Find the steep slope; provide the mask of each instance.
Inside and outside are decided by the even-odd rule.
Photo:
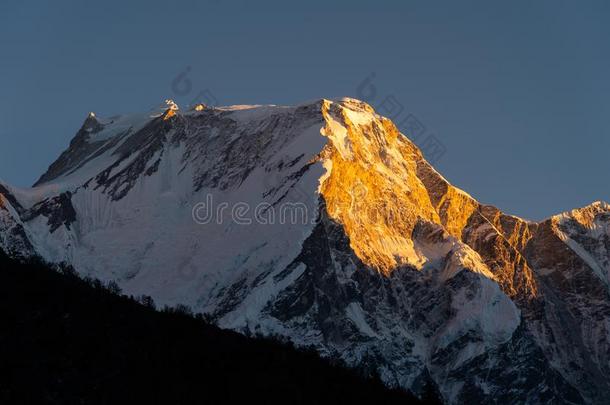
[[[526,248],[526,257],[535,269],[543,300],[538,309],[542,316],[532,318],[532,329],[549,357],[564,370],[565,375],[581,387],[584,392],[592,392],[592,400],[601,403],[608,400],[610,368],[610,306],[608,280],[609,237],[610,213],[608,205],[603,203],[595,203],[589,206],[553,217],[537,225],[531,241]]]
[[[15,198],[6,186],[0,183],[0,250],[5,251],[12,256],[18,258],[27,258],[35,255],[34,250],[26,234],[24,226],[19,214],[23,210],[20,204]]]
[[[605,403],[610,388],[608,256],[609,207],[601,203],[536,224],[505,214],[494,207],[480,204],[466,193],[452,186],[426,162],[418,148],[368,105],[352,98],[333,101],[321,100],[292,107],[266,106],[237,106],[180,112],[174,103],[148,114],[100,119],[90,114],[65,153],[47,171],[32,190],[12,190],[13,199],[22,207],[13,220],[22,221],[25,234],[36,252],[51,262],[68,262],[82,274],[115,281],[130,295],[148,294],[164,305],[185,304],[212,317],[218,325],[246,333],[285,336],[298,345],[312,345],[324,356],[340,358],[350,365],[375,370],[388,385],[418,389],[431,377],[448,403],[504,398],[514,403]]]

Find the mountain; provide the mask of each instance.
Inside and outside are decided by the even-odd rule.
[[[60,273],[35,261],[22,263],[10,259],[0,253],[0,312],[3,322],[0,331],[0,355],[2,359],[0,397],[1,404],[115,404],[119,403],[184,404],[204,403],[225,404],[243,403],[256,399],[267,404],[313,404],[366,401],[387,404],[411,404],[436,403],[430,400],[425,402],[398,390],[388,390],[379,380],[363,379],[354,372],[319,359],[314,352],[298,351],[282,342],[252,337],[248,338],[234,332],[220,330],[201,319],[194,319],[186,313],[167,309],[157,312],[149,298],[143,297],[144,306],[132,299],[116,295],[116,286],[107,287],[93,280],[82,280],[65,268]]]
[[[387,119],[358,99],[320,100],[293,106],[238,106],[195,109],[183,112],[173,103],[150,112],[102,119],[90,114],[68,147],[30,190],[1,185],[0,247],[16,258],[40,257],[51,263],[68,263],[82,275],[116,282],[129,295],[151,295],[160,305],[185,305],[212,318],[218,326],[247,334],[282,336],[298,346],[313,346],[321,355],[378,375],[387,385],[421,392],[430,379],[437,385],[446,403],[494,402],[509,403],[608,403],[610,393],[610,206],[601,202],[538,222],[527,221],[480,203],[448,182],[424,158],[420,150]]]

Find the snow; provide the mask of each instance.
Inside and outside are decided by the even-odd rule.
[[[294,110],[294,107],[279,106],[271,105],[240,105],[236,106],[218,107],[216,109],[217,110],[229,112],[231,119],[241,123],[246,123],[269,118],[273,114],[279,114]]]
[[[347,130],[330,112],[328,115],[327,128],[324,129],[322,133],[331,140],[333,145],[337,150],[341,156],[344,160],[351,160],[353,156],[352,154],[350,142],[347,132]]]
[[[373,118],[374,118],[371,114],[367,113],[357,112],[350,109],[345,109],[346,114],[348,118],[353,124],[358,125],[366,126],[371,124],[373,122]]]
[[[192,220],[192,207],[210,194],[216,203],[226,203],[230,208],[243,202],[252,207],[269,200],[261,196],[290,172],[268,181],[262,169],[254,170],[239,188],[231,190],[204,189],[194,193],[192,181],[195,168],[184,161],[185,145],[167,144],[162,152],[150,157],[148,167],[162,155],[160,167],[153,175],[140,177],[125,198],[115,201],[101,189],[79,187],[86,181],[115,163],[117,156],[113,154],[122,142],[86,164],[76,172],[31,190],[23,190],[18,193],[20,199],[32,205],[50,196],[69,190],[74,192],[72,203],[77,213],[78,223],[71,232],[63,228],[50,235],[44,216],[29,222],[33,240],[42,256],[51,261],[69,261],[81,272],[101,279],[118,281],[127,294],[151,294],[160,305],[186,304],[201,310],[213,310],[217,302],[200,301],[200,291],[212,291],[219,286],[228,286],[245,277],[251,282],[266,268],[275,274],[287,266],[300,251],[302,241],[310,234],[313,224],[281,224],[241,226],[226,218],[222,222],[199,225]],[[293,281],[303,269],[297,269],[289,277],[277,284],[266,281],[250,292],[246,300],[223,323],[236,327],[257,315],[271,296]],[[315,156],[326,142],[319,125],[303,129],[289,144],[278,141],[277,156],[287,156],[294,159],[305,151],[302,165]],[[318,196],[316,192],[319,180],[324,171],[322,164],[315,164],[285,197],[286,202],[304,202],[310,215],[317,212]],[[118,117],[98,134],[98,139],[110,139],[129,127],[137,129],[150,120],[149,114]],[[286,108],[268,106],[247,108],[240,106],[225,109],[245,125],[274,113],[286,113]],[[112,169],[111,176],[128,166],[139,154],[134,154]],[[240,270],[244,265],[253,270],[245,274]],[[308,190],[309,200],[303,201],[303,190]],[[176,263],[183,263],[182,268],[173,270]],[[267,242],[261,248],[261,234]]]
[[[117,117],[103,125],[106,127],[102,131],[89,135],[89,142],[97,142],[106,141],[114,138],[117,136],[125,134],[129,130],[134,133],[141,129],[150,119],[150,114],[131,114]]]
[[[362,333],[370,337],[378,337],[377,333],[372,329],[366,320],[362,308],[359,303],[352,302],[347,306],[346,311],[347,316]]]
[[[393,308],[381,298],[373,309],[370,302],[346,299],[333,316],[357,335],[331,341],[315,320],[319,302],[314,302],[307,314],[283,321],[268,314],[268,306],[307,275],[305,264],[295,261],[316,224],[322,186],[333,173],[333,161],[319,153],[333,146],[343,160],[355,159],[349,133],[341,117],[328,113],[323,119],[299,122],[276,131],[261,145],[256,135],[279,117],[292,117],[298,106],[236,105],[177,115],[190,124],[205,114],[216,114],[237,127],[231,134],[219,127],[203,128],[187,124],[185,137],[171,131],[163,145],[142,164],[147,170],[160,161],[156,171],[117,185],[128,193],[118,201],[102,187],[82,187],[89,180],[119,162],[116,151],[128,138],[168,108],[178,110],[177,104],[169,103],[152,112],[97,119],[105,128],[89,137],[90,143],[99,142],[101,148],[117,143],[75,171],[32,189],[8,188],[25,208],[69,190],[77,219],[69,229],[63,225],[51,234],[47,218],[39,216],[22,225],[39,255],[52,262],[70,262],[81,274],[118,282],[125,294],[152,296],[159,305],[186,304],[198,312],[218,313],[218,325],[240,331],[253,330],[286,337],[301,345],[313,344],[323,354],[339,356],[354,366],[372,352],[384,362],[381,369],[383,380],[408,386],[430,362],[435,350],[458,350],[447,367],[449,371],[510,340],[521,321],[521,312],[499,286],[494,275],[479,254],[427,217],[432,233],[416,236],[402,230],[379,238],[379,246],[419,271],[413,279],[417,288],[397,297],[402,300]],[[351,250],[332,247],[333,265],[321,276],[335,277],[342,290],[352,291],[357,279],[352,273],[362,270]],[[303,223],[258,222],[252,215],[253,206],[277,204],[304,204],[308,217]],[[610,272],[599,259],[608,253],[599,249],[591,252],[565,228],[558,234],[603,280]],[[368,105],[352,98],[339,100],[341,111],[355,126],[366,127],[380,118]],[[396,170],[374,160],[369,167],[398,194],[411,195],[419,184],[407,184],[402,176],[395,186]],[[193,219],[193,208],[210,200],[215,214],[222,204],[226,206],[219,219],[202,224]],[[226,180],[241,176],[247,166],[247,175],[222,187],[205,184],[198,190],[194,186],[203,173]],[[597,241],[609,234],[607,222],[595,221],[583,225]],[[400,140],[386,145],[389,159],[400,162],[411,158],[398,149],[408,142]],[[438,298],[443,312],[436,307],[423,316],[410,310],[429,298]],[[244,225],[230,218],[236,206],[249,206],[251,223]],[[8,215],[0,213],[0,228],[21,223],[18,214],[9,207]],[[477,229],[484,241],[501,233],[489,222]],[[223,161],[229,142],[244,153],[234,161]],[[112,176],[141,157],[137,151],[110,171]],[[462,386],[448,384],[445,388],[450,399],[456,399]],[[470,333],[476,336],[459,349],[452,348]],[[392,282],[403,288],[400,277],[412,273],[401,273]],[[301,177],[292,177],[308,164]],[[479,385],[484,391],[490,389],[482,380]],[[609,209],[600,202],[596,209]],[[278,163],[297,162],[291,166]]]
[[[174,111],[178,111],[179,109],[179,108],[178,104],[173,101],[174,100],[168,99],[164,101],[166,102],[167,108]]]
[[[49,198],[53,197],[71,189],[75,186],[71,184],[50,183],[31,188],[20,188],[11,186],[9,190],[26,210],[32,207],[36,204]]]
[[[602,202],[596,202],[589,206],[556,216],[550,219],[555,225],[554,230],[558,237],[588,265],[594,273],[606,286],[610,286],[610,270],[609,253],[604,240],[610,237],[610,223],[602,221],[595,217],[596,213],[604,212],[610,212],[610,206]],[[579,241],[582,237],[583,230],[591,240],[597,241],[595,245],[591,245],[591,241],[587,241],[587,247],[583,246]]]
[[[582,246],[570,237],[565,233],[557,229],[556,233],[567,246],[568,246],[580,257],[586,262],[589,267],[593,270],[597,277],[606,284],[608,284],[607,274],[607,270],[602,269],[593,256]]]
[[[18,228],[23,227],[23,223],[20,218],[16,210],[4,196],[0,194],[0,249],[6,252],[12,252],[15,250],[21,250],[21,255],[25,257],[31,256],[33,252],[30,252],[26,247],[23,240],[11,238],[12,232]]]
[[[272,105],[232,105],[230,106],[223,106],[215,107],[215,109],[223,111],[238,111],[254,109],[265,107],[271,108],[276,106]]]

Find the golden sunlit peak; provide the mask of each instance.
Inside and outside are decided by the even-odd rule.
[[[350,246],[361,261],[383,273],[389,273],[398,266],[409,265],[419,268],[422,263],[422,258],[409,236],[420,218],[438,224],[440,219],[431,201],[427,190],[417,177],[417,160],[413,158],[417,153],[415,146],[398,137],[398,129],[388,120],[383,120],[369,111],[370,106],[353,99],[342,99],[340,103],[324,101],[322,111],[326,124],[320,133],[328,138],[329,142],[320,156],[327,171],[320,184],[319,191],[324,199],[329,217],[342,225],[350,241]]]
[[[165,102],[168,108],[167,109],[165,113],[164,112],[163,120],[167,120],[176,115],[176,111],[180,110],[179,109],[179,107],[173,100],[169,99],[168,98]]]
[[[164,122],[165,121],[168,120],[174,116],[176,115],[176,114],[175,110],[171,109],[168,109],[165,113],[163,117]]]
[[[170,99],[166,99],[165,102],[168,108],[169,109],[175,111],[179,110],[179,106],[172,100]]]
[[[205,104],[199,103],[195,105],[194,108],[195,111],[202,111],[206,109],[208,107]]]

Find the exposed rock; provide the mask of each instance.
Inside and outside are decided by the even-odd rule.
[[[536,223],[505,214],[493,206],[483,205],[450,184],[426,162],[418,148],[367,104],[350,98],[335,101],[321,100],[293,107],[265,106],[231,106],[182,112],[170,104],[158,113],[116,117],[106,121],[90,115],[68,148],[30,190],[0,188],[0,247],[15,256],[36,253],[53,262],[67,261],[83,274],[116,281],[127,294],[152,296],[160,305],[184,304],[213,316],[219,325],[248,333],[279,335],[371,373],[378,373],[388,385],[412,388],[418,393],[427,382],[436,385],[448,403],[492,402],[501,403],[608,403],[610,388],[610,207],[602,202]]]

